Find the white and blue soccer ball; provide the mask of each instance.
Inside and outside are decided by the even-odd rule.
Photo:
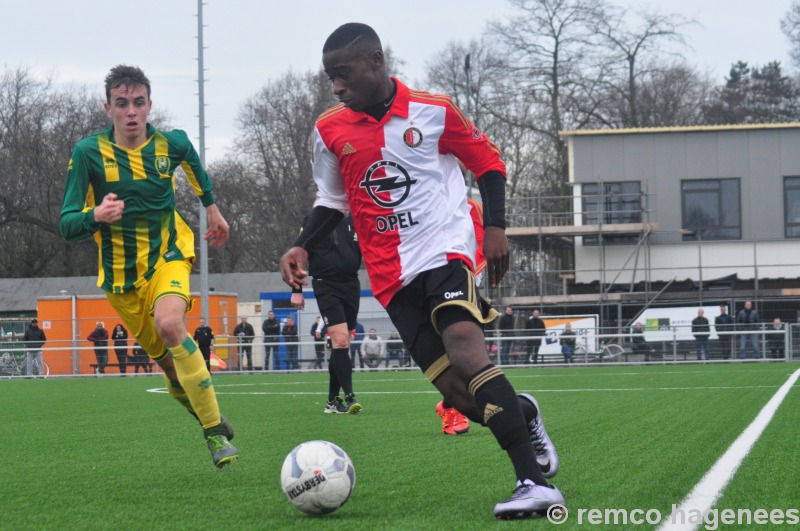
[[[296,507],[305,513],[317,515],[330,513],[342,506],[349,498],[354,488],[356,479],[354,466],[348,454],[338,446],[328,441],[316,440],[302,443],[293,449],[284,460],[281,472],[281,486],[288,500]]]

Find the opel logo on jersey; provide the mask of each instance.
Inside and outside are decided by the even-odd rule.
[[[381,160],[372,164],[368,169],[363,180],[358,186],[365,188],[369,195],[377,205],[386,208],[393,208],[401,204],[409,196],[411,185],[417,182],[412,179],[406,169],[396,162],[385,160]],[[390,192],[394,190],[403,190],[403,193],[396,199],[385,200],[378,196],[378,192]],[[376,178],[375,173],[382,168],[384,168],[384,176]]]
[[[414,148],[418,147],[422,143],[423,137],[422,132],[418,128],[414,127],[408,127],[403,134],[403,140],[405,144],[409,147]]]

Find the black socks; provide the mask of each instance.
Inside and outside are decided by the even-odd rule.
[[[482,413],[484,422],[492,432],[499,444],[508,454],[519,480],[529,479],[539,485],[548,485],[537,462],[527,425],[520,406],[520,402],[513,387],[502,372],[491,364],[471,378],[468,389],[475,397],[476,405]]]

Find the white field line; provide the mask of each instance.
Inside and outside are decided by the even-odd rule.
[[[696,522],[698,517],[691,518],[690,515],[706,515],[713,507],[741,464],[774,416],[778,408],[800,376],[800,370],[798,368],[778,390],[750,424],[731,445],[673,512],[658,529],[662,531],[693,531],[699,527],[700,523],[688,523],[689,520]]]
[[[535,390],[535,394],[548,393],[578,393],[601,392],[666,391],[720,390],[745,389],[774,388],[774,385],[760,385],[756,386],[708,386],[686,387],[642,387],[620,388],[598,388]],[[221,390],[221,388],[236,387],[252,387],[258,385],[274,385],[272,384],[227,384],[214,386],[217,395],[285,395],[289,396],[300,395],[323,395],[327,392],[317,383],[311,382],[284,382],[276,385],[301,385],[305,384],[313,386],[317,391],[267,391],[249,390],[235,391]],[[367,391],[359,390],[358,395],[384,395],[407,394],[440,394],[434,387],[427,390],[405,391]],[[146,391],[154,393],[167,393],[167,388],[153,388]]]

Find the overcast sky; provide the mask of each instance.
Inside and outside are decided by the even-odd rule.
[[[236,117],[241,104],[269,82],[291,70],[305,72],[320,67],[322,44],[331,31],[344,22],[368,22],[406,65],[402,68],[410,84],[424,76],[424,66],[449,42],[479,36],[489,20],[506,20],[511,10],[505,0],[341,0],[207,0],[204,7],[206,88],[207,162],[221,158],[235,133]],[[107,0],[0,0],[0,60],[5,68],[30,67],[38,76],[51,75],[60,83],[87,86],[93,93],[102,94],[102,81],[109,68],[120,63],[142,66],[152,81],[154,107],[169,114],[174,127],[185,129],[196,142],[198,133],[197,110],[197,0],[138,0],[134,2]],[[733,62],[740,59],[760,66],[771,60],[781,60],[786,71],[795,71],[788,58],[788,42],[778,26],[793,0],[616,0],[617,5],[654,8],[662,13],[678,13],[700,23],[687,29],[688,62],[722,80]]]

